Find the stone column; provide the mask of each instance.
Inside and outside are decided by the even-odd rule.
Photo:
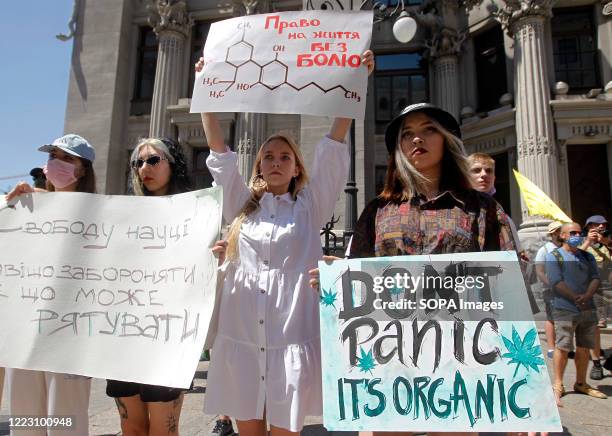
[[[552,15],[552,5],[555,0],[504,0],[505,6],[496,14],[505,30],[514,42],[514,75],[516,135],[517,142],[518,170],[538,186],[554,201],[559,204],[558,158],[550,100],[549,76],[547,60],[548,58],[545,29],[546,24]],[[523,248],[530,252],[532,259],[535,251],[545,237],[545,228],[551,219],[529,215],[526,206],[521,200],[522,222],[518,233]]]
[[[267,115],[258,113],[238,113],[237,118],[236,129],[235,134],[237,147],[239,171],[247,183],[250,180],[253,166],[259,148],[267,136]],[[238,16],[258,14],[271,12],[271,4],[270,0],[233,0],[233,4],[234,16]]]
[[[435,32],[431,40],[426,43],[429,49],[429,56],[433,63],[435,89],[434,90],[434,101],[436,105],[446,110],[458,119],[460,114],[460,93],[458,69],[459,55],[465,36],[450,28],[442,28],[439,32]]]
[[[500,18],[506,30],[514,39],[514,77],[518,163],[519,171],[537,185],[555,202],[559,201],[557,150],[554,133],[554,127],[550,102],[549,78],[547,61],[548,57],[545,35],[545,24],[552,14],[551,8],[555,0],[507,0],[505,8],[501,11]],[[527,217],[527,209],[523,206],[522,211],[523,220]]]
[[[182,68],[184,59],[185,42],[191,28],[193,21],[186,11],[186,4],[183,0],[176,2],[169,0],[155,0],[148,8],[151,13],[149,23],[157,35],[159,42],[155,81],[152,102],[149,135],[157,137],[162,136],[174,137],[170,124],[170,120],[167,111],[168,106],[177,104],[180,90]]]
[[[240,173],[246,182],[250,180],[256,155],[260,146],[266,138],[266,127],[267,121],[265,115],[254,113],[239,113],[236,125],[236,140],[237,146],[236,151],[238,154],[238,166]]]

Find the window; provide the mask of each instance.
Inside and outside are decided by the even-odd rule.
[[[499,100],[501,96],[507,92],[506,57],[504,47],[502,27],[498,25],[490,29],[477,35],[474,39],[475,59],[477,80],[478,102],[478,111],[484,112],[499,107]]]
[[[609,158],[606,144],[576,144],[567,146],[567,160],[572,163],[568,167],[569,174],[568,181],[570,190],[571,208],[571,217],[579,223],[584,223],[589,216],[599,214],[609,218],[612,214],[611,194],[608,163]]]
[[[212,186],[213,178],[208,169],[206,165],[206,160],[210,153],[210,149],[207,148],[203,149],[194,149],[193,160],[193,164],[192,181],[194,185],[194,189],[201,189],[208,188]]]
[[[376,57],[375,92],[375,104],[376,134],[382,134],[387,123],[406,106],[410,104],[427,101],[427,84],[425,71],[421,55],[417,53],[404,53],[400,54],[380,55]]]
[[[191,97],[193,92],[195,73],[194,65],[202,55],[207,36],[210,29],[210,22],[197,22],[193,27],[190,62],[188,96]]]
[[[135,86],[130,113],[132,115],[140,115],[150,113],[155,78],[157,59],[158,45],[156,36],[152,28],[146,26],[140,28],[140,36],[137,55],[138,64],[135,82]]]
[[[555,9],[551,24],[552,30],[553,50],[556,80],[566,82],[570,88],[570,92],[582,93],[591,89],[601,87],[599,77],[595,28],[593,22],[593,13],[592,8],[569,8]]]

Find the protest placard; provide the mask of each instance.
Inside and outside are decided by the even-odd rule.
[[[361,55],[370,45],[373,16],[372,12],[347,12],[299,11],[245,16],[212,23],[204,49],[205,64],[203,70],[196,76],[190,112],[254,112],[320,115],[364,119],[365,107],[367,83],[367,68],[361,64]]]
[[[561,431],[562,427],[517,258],[511,251],[444,255],[387,257],[336,261],[332,264],[320,263],[320,307],[324,408],[324,425],[328,430],[435,431]]]
[[[0,211],[0,366],[74,374],[158,385],[189,388],[205,341],[214,305],[217,261],[210,250],[220,231],[222,195],[221,187],[166,197],[108,196],[79,193],[38,193],[22,195]]]

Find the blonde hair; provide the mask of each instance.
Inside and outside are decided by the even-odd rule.
[[[259,209],[259,202],[264,193],[267,191],[267,184],[263,178],[261,172],[261,162],[263,158],[264,148],[269,143],[274,140],[280,140],[286,143],[290,148],[294,155],[298,171],[298,175],[294,177],[290,183],[288,190],[291,194],[294,201],[298,194],[308,182],[308,177],[303,158],[298,145],[291,137],[283,133],[277,133],[267,138],[261,146],[257,154],[255,162],[253,166],[251,178],[249,183],[250,197],[246,202],[239,213],[230,226],[227,237],[228,244],[225,257],[229,260],[233,260],[237,259],[239,254],[238,245],[239,234],[243,223],[247,217]]]
[[[468,156],[468,161],[470,165],[470,166],[479,161],[491,165],[494,169],[495,167],[495,160],[488,154],[480,152],[476,152]]]
[[[419,193],[423,193],[429,180],[412,165],[402,150],[401,145],[401,129],[400,127],[395,149],[389,158],[384,188],[379,197],[384,200],[397,202],[408,201]],[[445,128],[433,118],[429,117],[430,122],[444,138],[444,153],[442,159],[442,166],[440,188],[454,190],[458,188],[470,189],[469,163],[462,140]]]

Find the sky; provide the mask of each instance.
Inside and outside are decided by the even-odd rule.
[[[0,192],[4,192],[21,180],[32,181],[28,174],[31,168],[44,165],[47,155],[36,150],[41,145],[63,135],[68,83],[70,71],[70,62],[73,40],[62,42],[54,37],[59,33],[69,34],[67,25],[72,15],[73,0],[30,0],[2,2],[2,36],[0,40],[0,52],[4,56],[0,72],[0,157]],[[23,177],[7,180],[3,178],[16,175],[27,175]]]

